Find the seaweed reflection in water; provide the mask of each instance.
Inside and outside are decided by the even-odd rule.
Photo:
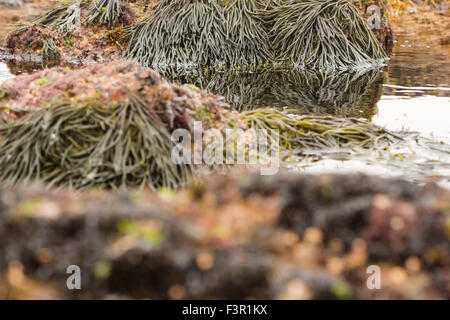
[[[213,93],[225,96],[227,102],[240,111],[266,106],[282,108],[286,107],[297,110],[301,113],[318,113],[336,115],[347,117],[358,117],[371,118],[376,111],[375,106],[381,96],[384,73],[379,69],[368,69],[351,72],[335,72],[300,69],[293,69],[247,72],[239,72],[235,70],[221,71],[212,71],[205,69],[184,69],[175,67],[171,68],[158,69],[160,73],[169,80],[184,83],[189,83]]]

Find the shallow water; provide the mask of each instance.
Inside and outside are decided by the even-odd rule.
[[[450,87],[450,63],[445,51],[413,42],[404,37],[400,36],[397,41],[392,59],[385,68],[348,73],[332,74],[322,72],[288,71],[245,74],[227,73],[206,74],[177,72],[165,70],[162,74],[173,81],[192,83],[217,94],[224,95],[229,103],[242,110],[262,106],[269,106],[296,108],[305,113],[315,113],[330,114],[342,117],[361,117],[394,131],[409,131],[414,132],[410,141],[400,147],[391,149],[386,156],[369,151],[365,153],[348,153],[337,150],[295,161],[290,167],[301,172],[353,172],[358,171],[391,176],[401,176],[419,182],[431,179],[447,186],[450,185]],[[0,63],[0,82],[13,76],[5,64]]]
[[[444,46],[430,46],[401,35],[397,35],[394,55],[389,63],[389,78],[383,86],[383,94],[377,105],[378,109],[377,115],[373,118],[374,123],[385,125],[395,131],[404,128],[427,134],[433,134],[444,139],[449,139],[450,135],[450,84],[450,60],[448,55],[450,49]]]

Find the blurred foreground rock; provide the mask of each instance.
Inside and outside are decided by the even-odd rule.
[[[216,175],[179,192],[162,189],[158,192],[143,191],[115,192],[94,190],[76,194],[62,190],[43,191],[39,188],[1,189],[0,234],[0,298],[100,298],[203,299],[221,298],[230,299],[255,298],[284,299],[340,299],[381,298],[421,299],[450,297],[450,193],[431,184],[421,187],[399,180],[390,180],[361,175],[296,175],[282,173],[276,176],[264,177],[234,170],[226,176]],[[79,265],[82,271],[82,289],[70,291],[66,286],[68,265]],[[368,265],[378,265],[381,270],[381,290],[369,290],[366,285]]]

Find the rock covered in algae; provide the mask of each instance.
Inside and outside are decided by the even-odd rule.
[[[376,33],[383,46],[387,43],[384,36],[387,24],[383,15],[383,28],[370,30],[366,22],[367,17],[363,18],[351,3],[345,0],[338,1],[306,0],[293,3],[289,1],[237,0],[225,2],[217,0],[172,0],[127,2],[122,0],[107,1],[103,0],[79,0],[59,3],[28,26],[24,26],[11,33],[6,42],[6,46],[12,55],[37,54],[46,62],[75,63],[83,64],[89,61],[103,61],[117,58],[123,55],[144,65],[153,67],[170,65],[227,68],[233,67],[252,69],[278,64],[318,66],[322,68],[349,68],[363,64],[370,64],[386,57],[380,45],[373,35],[372,31]],[[367,6],[359,6],[360,13],[366,10]]]
[[[0,204],[0,224],[3,228],[4,240],[0,244],[0,284],[0,298],[74,298],[233,299],[257,298],[264,299],[406,299],[449,298],[450,239],[448,209],[450,193],[433,185],[419,186],[404,181],[359,175],[301,175],[285,173],[269,177],[246,173],[239,170],[226,176],[216,175],[184,190],[152,192],[145,190],[122,193],[106,191],[90,191],[78,195],[65,191],[46,191],[23,187],[16,190],[0,189],[1,199],[9,199]],[[65,268],[73,264],[80,266],[83,274],[83,290],[67,290]],[[367,268],[372,264],[381,268],[382,286],[380,290],[368,290],[367,285]],[[12,274],[19,274],[22,281],[10,281]]]
[[[191,163],[176,164],[172,159],[172,151],[177,141],[172,141],[171,133],[177,129],[187,129],[193,135],[193,121],[201,121],[204,130],[214,128],[234,146],[240,138],[254,140],[265,138],[271,150],[276,150],[276,156],[286,159],[295,148],[295,153],[342,148],[354,150],[368,149],[382,151],[402,139],[399,135],[362,120],[316,115],[302,115],[294,110],[282,111],[267,107],[239,113],[231,110],[222,97],[215,96],[190,85],[170,84],[154,71],[143,68],[132,62],[93,65],[75,70],[55,68],[17,77],[4,82],[0,87],[0,100],[4,124],[0,129],[0,157],[1,179],[11,182],[39,180],[43,182],[80,188],[96,185],[112,187],[125,186],[176,187],[186,180],[191,170]],[[232,149],[232,159],[253,152],[245,146],[237,151]],[[218,153],[229,156],[227,147]],[[210,143],[207,137],[203,135],[202,144]],[[248,137],[244,138],[247,133],[239,129],[251,129]],[[215,164],[223,164],[219,158],[214,157]],[[234,133],[229,137],[226,129],[230,129]],[[275,130],[277,138],[270,137]]]
[[[0,155],[1,179],[10,182],[39,180],[51,184],[66,185],[77,188],[87,187],[93,185],[112,187],[124,186],[175,187],[183,183],[190,174],[190,165],[174,163],[171,158],[173,145],[170,134],[174,130],[180,128],[192,130],[194,120],[204,120],[205,126],[221,123],[223,102],[221,98],[185,85],[170,84],[154,71],[142,68],[131,62],[118,62],[107,64],[98,64],[75,70],[55,68],[17,77],[3,83],[0,89],[4,123],[0,128],[2,138]]]
[[[126,42],[126,34],[124,27],[136,22],[139,14],[144,14],[152,1],[129,2],[122,0],[71,0],[58,3],[32,22],[17,29],[8,36],[5,42],[5,47],[9,50],[9,54],[15,55],[32,54],[40,56],[45,61],[61,60],[61,62],[80,63],[86,63],[86,61],[95,61],[99,62],[120,57],[121,48]],[[50,51],[47,47],[49,43],[52,44]]]
[[[137,63],[123,61],[114,63],[98,64],[76,69],[58,67],[42,70],[31,74],[23,75],[4,81],[0,86],[3,93],[2,105],[12,109],[30,110],[41,107],[54,101],[75,98],[79,100],[88,99],[93,99],[106,106],[128,101],[133,94],[143,100],[156,117],[160,116],[159,122],[165,125],[168,130],[173,130],[176,122],[178,127],[190,129],[191,123],[196,117],[196,109],[205,106],[210,106],[213,113],[220,117],[217,110],[225,105],[221,98],[187,85],[170,84],[155,71],[140,67]],[[20,112],[16,113],[12,112],[3,112],[3,119],[7,121],[16,118]],[[172,108],[173,120],[168,119],[169,109]],[[178,104],[172,103],[177,100]]]

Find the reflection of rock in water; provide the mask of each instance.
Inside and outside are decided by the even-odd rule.
[[[242,110],[265,106],[294,108],[305,113],[324,113],[345,116],[362,116],[369,119],[374,113],[375,105],[379,99],[384,76],[380,69],[374,69],[355,72],[347,72],[331,73],[322,71],[302,70],[265,71],[248,73],[242,73],[234,71],[215,72],[193,69],[188,71],[184,70],[166,69],[160,71],[163,75],[173,81],[178,81],[184,83],[191,83],[201,88],[226,97],[227,102],[231,104],[237,109]]]

